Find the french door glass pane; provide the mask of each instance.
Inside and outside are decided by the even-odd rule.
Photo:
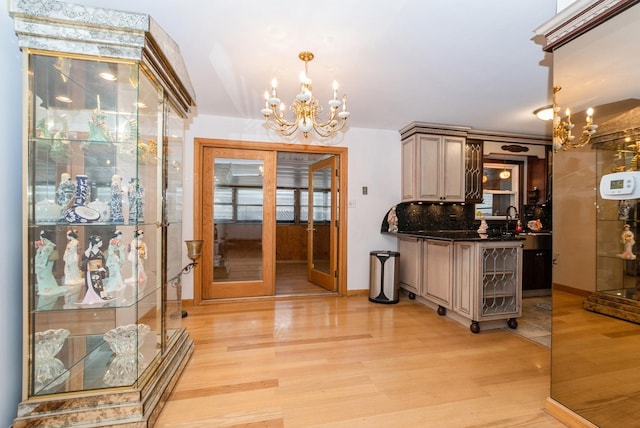
[[[213,283],[233,281],[248,281],[261,280],[263,259],[262,248],[263,214],[263,179],[262,172],[264,167],[263,160],[223,158],[215,158],[214,165],[214,252]]]

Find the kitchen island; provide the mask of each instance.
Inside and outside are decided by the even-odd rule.
[[[498,328],[507,325],[511,328],[517,328],[517,318],[521,316],[522,306],[522,259],[523,237],[513,234],[480,234],[475,231],[438,231],[414,230],[390,233],[382,232],[397,237],[400,256],[399,279],[401,288],[407,291],[410,299],[416,299],[437,311],[440,315],[449,317],[468,326],[473,333],[479,333],[481,328]]]

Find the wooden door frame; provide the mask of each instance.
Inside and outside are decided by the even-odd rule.
[[[342,147],[260,142],[203,138],[195,137],[194,142],[193,219],[193,233],[194,239],[203,239],[202,221],[203,217],[202,208],[202,171],[203,167],[202,162],[204,147],[285,152],[307,152],[311,153],[339,155],[338,169],[339,173],[338,210],[339,226],[337,244],[338,258],[337,262],[338,278],[338,286],[337,291],[340,296],[347,296],[347,214],[348,200],[347,196],[348,180],[348,148]],[[215,302],[210,300],[202,300],[202,263],[198,263],[194,269],[193,286],[193,305]]]

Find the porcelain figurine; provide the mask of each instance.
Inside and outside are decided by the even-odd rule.
[[[59,184],[56,190],[56,198],[55,202],[62,207],[63,210],[70,208],[70,204],[76,192],[76,186],[71,179],[71,175],[65,172],[61,174]]]
[[[618,219],[621,220],[628,220],[629,216],[630,208],[630,206],[626,200],[620,200],[618,204]]]
[[[60,130],[54,134],[51,145],[50,155],[53,160],[60,162],[67,161],[70,157],[70,144],[68,139],[68,122],[65,115],[61,115],[60,120],[61,118],[62,125]]]
[[[116,174],[112,176],[112,179],[110,188],[111,192],[110,201],[110,212],[111,222],[116,223],[124,223],[123,208],[123,195],[124,193],[122,187],[122,177]]]
[[[138,230],[134,233],[134,237],[127,248],[129,252],[127,257],[132,265],[132,269],[131,276],[126,279],[126,283],[135,283],[142,284],[147,278],[144,268],[144,263],[142,262],[148,258],[146,243],[144,241],[144,234],[142,230]]]
[[[89,244],[87,249],[84,253],[82,260],[81,268],[85,273],[85,278],[86,292],[84,297],[80,304],[101,304],[113,299],[106,291],[104,285],[104,280],[107,274],[106,263],[105,257],[101,249],[103,243],[101,237],[93,234],[89,239]]]
[[[39,295],[55,295],[64,293],[65,289],[59,286],[53,274],[53,267],[54,263],[59,257],[58,253],[56,249],[56,244],[53,242],[52,233],[48,231],[41,231],[39,240],[35,242],[36,250],[34,265],[36,275],[37,291]]]
[[[477,228],[477,233],[485,235],[487,234],[488,226],[488,225],[481,211],[477,211],[477,216],[480,217],[480,225],[478,229]]]
[[[145,196],[144,189],[137,178],[131,178],[128,188],[129,213],[128,218],[130,224],[144,221],[144,198]]]
[[[116,230],[110,240],[107,252],[106,264],[108,269],[109,275],[107,283],[107,289],[110,291],[116,291],[122,289],[126,286],[122,276],[122,268],[126,258],[124,247],[121,241],[122,235],[122,231]]]
[[[623,253],[617,254],[618,257],[629,260],[635,260],[636,258],[632,250],[635,243],[635,238],[634,234],[631,230],[629,224],[625,224],[623,231],[621,235],[621,241],[624,246],[624,250]]]
[[[77,230],[71,230],[66,233],[67,239],[67,243],[65,251],[63,255],[64,267],[64,285],[75,285],[83,283],[82,275],[79,267],[80,255],[81,253]]]
[[[97,97],[97,108],[93,111],[89,120],[89,134],[88,141],[91,143],[105,143],[113,141],[110,131],[106,123],[106,115],[103,110],[101,110],[99,94]]]
[[[393,206],[390,210],[388,216],[387,215],[388,227],[388,232],[392,232],[393,233],[398,232],[398,219],[396,211],[396,206]]]

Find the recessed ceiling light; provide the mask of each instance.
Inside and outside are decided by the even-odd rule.
[[[56,100],[63,103],[71,103],[72,101],[72,99],[66,96],[60,95],[55,97]]]

